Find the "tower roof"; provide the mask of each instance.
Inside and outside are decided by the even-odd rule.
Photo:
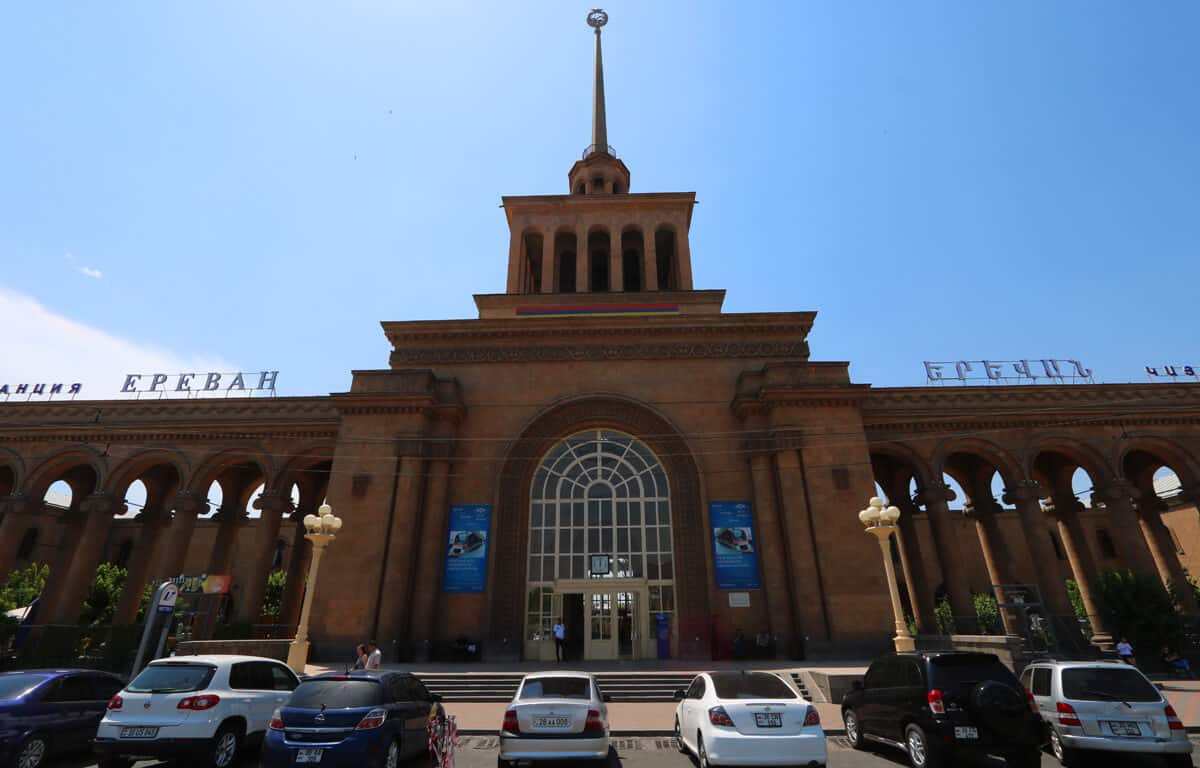
[[[615,153],[608,144],[607,133],[601,38],[601,28],[608,22],[608,15],[602,8],[591,9],[587,17],[587,23],[594,28],[595,38],[595,61],[592,126],[592,144],[585,150],[584,157],[598,153],[616,157]]]

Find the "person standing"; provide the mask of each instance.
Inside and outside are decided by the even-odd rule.
[[[565,627],[559,618],[553,626],[553,630],[555,646],[556,660],[558,662],[564,661],[566,657],[565,636]]]
[[[360,643],[356,647],[355,661],[352,668],[355,670],[365,669],[367,659],[366,646]]]
[[[367,642],[367,649],[368,653],[365,665],[365,669],[370,670],[377,670],[381,668],[382,654],[374,639]]]
[[[1136,660],[1134,656],[1133,648],[1126,637],[1122,636],[1116,647],[1118,656],[1121,661],[1131,666],[1136,666]]]

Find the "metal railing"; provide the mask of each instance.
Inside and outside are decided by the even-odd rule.
[[[581,159],[585,159],[594,154],[606,154],[616,159],[617,155],[614,147],[610,145],[603,145],[591,144],[583,151]]]

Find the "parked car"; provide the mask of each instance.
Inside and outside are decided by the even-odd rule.
[[[51,757],[87,749],[110,699],[123,685],[121,679],[108,673],[85,670],[63,669],[17,671],[0,674],[0,765],[13,765],[22,768],[38,768],[47,764]]]
[[[265,768],[290,768],[295,765],[318,764],[323,768],[371,766],[396,768],[400,761],[423,753],[428,745],[427,726],[433,705],[440,697],[429,692],[418,678],[410,674],[376,670],[360,670],[342,674],[332,673],[306,678],[272,717],[262,748],[261,765]]]
[[[958,756],[998,755],[1005,758],[1010,768],[1026,768],[1040,765],[1043,727],[1034,702],[1026,694],[1016,676],[994,654],[959,652],[888,655],[872,662],[862,683],[856,683],[843,699],[842,708],[847,740],[859,750],[869,741],[904,750],[914,768],[933,768],[959,764]]]
[[[764,765],[825,766],[827,761],[825,737],[817,710],[778,675],[765,672],[713,672],[698,675],[687,690],[676,690],[675,736],[680,751],[695,754],[701,768],[722,765]]]
[[[100,768],[128,768],[135,759],[185,759],[194,764],[225,768],[233,763],[242,747],[262,740],[275,709],[283,704],[300,682],[288,666],[273,659],[232,655],[203,655],[154,660],[111,700],[98,729],[94,745]]]
[[[505,768],[516,761],[561,760],[606,760],[610,749],[607,697],[601,694],[593,676],[583,672],[548,672],[525,676],[505,711],[500,733],[500,748],[497,762],[498,768]]]
[[[1155,687],[1137,668],[1122,663],[1045,661],[1029,664],[1022,673],[1021,680],[1026,690],[1030,692],[1047,727],[1051,751],[1061,764],[1070,768],[1092,763],[1098,752],[1155,754],[1163,756],[1169,768],[1190,768],[1192,745],[1176,712]]]

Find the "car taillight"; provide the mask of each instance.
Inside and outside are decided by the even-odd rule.
[[[940,715],[945,714],[946,710],[944,704],[942,692],[938,689],[930,689],[927,694],[927,699],[928,705],[932,713],[936,715]]]
[[[604,725],[598,710],[588,710],[585,728],[586,731],[603,731]]]
[[[177,709],[199,711],[210,709],[216,706],[220,700],[219,696],[210,694],[191,696],[183,698],[177,705]]]
[[[1176,712],[1172,706],[1168,704],[1164,710],[1170,730],[1184,730],[1184,727]]]
[[[269,729],[280,731],[284,729],[284,725],[282,720],[280,708],[274,710],[269,723]]]
[[[121,695],[118,694],[113,696],[107,705],[107,710],[120,710],[123,706],[123,699]]]
[[[1056,710],[1058,714],[1060,725],[1067,726],[1081,726],[1081,722],[1078,717],[1072,705],[1064,702],[1056,702]]]
[[[709,719],[711,724],[721,726],[734,727],[734,723],[726,711],[722,706],[717,706],[709,709],[708,712]]]
[[[381,727],[387,717],[387,711],[382,708],[376,708],[369,711],[356,726],[355,730],[367,730]]]
[[[1034,696],[1030,690],[1026,690],[1025,695],[1029,704],[1031,711],[1035,714],[1037,714],[1039,710]]]
[[[810,706],[808,709],[803,723],[805,727],[812,726],[820,726],[820,717],[818,712],[815,708]]]
[[[520,731],[516,710],[509,709],[504,714],[502,725],[502,731],[512,733],[519,733]]]

